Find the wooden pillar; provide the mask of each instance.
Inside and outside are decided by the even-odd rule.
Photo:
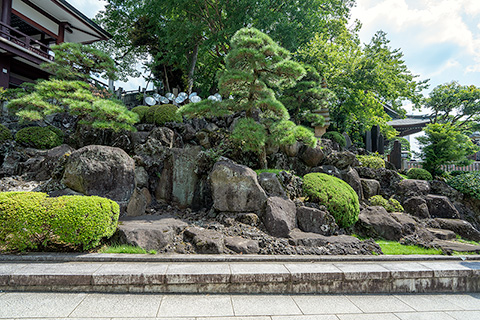
[[[64,42],[65,40],[65,31],[67,23],[63,22],[59,24],[58,31],[58,37],[56,41],[56,44],[60,44]]]
[[[9,88],[10,77],[10,73],[11,57],[9,56],[2,56],[0,59],[0,87],[2,87],[6,89]]]
[[[4,0],[2,1],[1,10],[1,22],[10,26],[11,22],[12,1],[13,0]]]

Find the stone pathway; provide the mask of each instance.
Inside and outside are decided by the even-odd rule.
[[[363,320],[480,320],[480,293],[460,294],[406,294],[384,295],[225,295],[203,294],[180,295],[176,294],[112,294],[90,293],[42,293],[20,292],[2,292],[0,296],[0,319],[34,319],[38,320],[45,319],[94,319],[98,320],[113,319],[201,320]]]

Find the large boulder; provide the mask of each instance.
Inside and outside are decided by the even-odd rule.
[[[320,146],[318,146],[314,148],[306,146],[305,146],[300,150],[300,154],[299,156],[302,161],[308,166],[310,167],[314,167],[321,163],[325,156]]]
[[[430,218],[430,215],[427,203],[425,199],[420,196],[417,196],[409,198],[403,202],[403,206],[406,212],[411,215],[423,219]]]
[[[463,238],[469,240],[476,241],[480,241],[480,232],[472,226],[473,225],[466,221],[458,219],[451,219],[437,218],[433,220],[441,229],[445,229],[450,230],[461,236]]]
[[[242,238],[242,237],[237,236],[235,237],[228,237],[224,239],[224,241],[225,247],[237,253],[246,254],[254,254],[258,253],[260,249],[259,246],[258,241],[249,239]]]
[[[373,179],[379,181],[381,187],[380,194],[386,198],[390,198],[392,196],[396,194],[397,185],[402,179],[397,172],[393,170],[389,170],[384,168],[374,169],[366,167],[355,167],[356,170],[361,178],[368,179]]]
[[[380,191],[380,182],[376,180],[372,179],[361,179],[361,183],[363,192],[364,199],[368,199],[376,195],[379,195]]]
[[[418,196],[426,195],[430,193],[430,185],[428,181],[422,180],[406,179],[399,182],[397,186],[397,195],[401,200],[406,199],[411,197]]]
[[[302,206],[303,207],[297,207],[296,214],[297,218],[298,226],[302,231],[307,232],[311,232],[320,234],[328,236],[333,234],[339,229],[335,221],[334,217],[329,214],[324,206],[322,210],[314,208]]]
[[[447,197],[443,196],[431,195],[427,195],[425,198],[429,211],[430,216],[434,218],[442,218],[459,219],[460,215],[457,209],[453,205]]]
[[[272,197],[273,196],[286,197],[287,195],[285,191],[279,181],[277,174],[269,172],[264,172],[259,175],[258,176],[258,180],[261,186],[264,190],[268,196]]]
[[[218,254],[223,253],[224,249],[224,238],[222,234],[216,231],[197,227],[187,227],[184,232],[184,239],[189,242],[193,244],[197,253],[208,254]]]
[[[334,166],[341,170],[345,169],[349,166],[355,166],[359,164],[359,162],[355,155],[351,152],[347,151],[343,151],[341,152],[334,152],[328,155],[324,161],[325,164]]]
[[[452,202],[455,201],[459,201],[463,200],[464,196],[463,193],[460,192],[450,186],[444,181],[436,180],[431,180],[433,181],[429,181],[429,182],[431,189],[430,193],[434,194],[448,197]]]
[[[129,201],[135,189],[135,164],[133,160],[126,152],[121,149],[113,147],[94,145],[90,145],[77,150],[71,153],[66,162],[62,182],[67,187],[77,192],[87,195],[94,195],[108,198],[117,202],[122,205]]]
[[[173,148],[169,149],[161,171],[155,192],[155,198],[162,201],[175,203],[181,207],[189,207],[194,201],[195,192],[199,189],[198,182],[198,177],[196,173],[197,164],[196,159],[200,152],[200,147],[193,147],[191,148]]]
[[[320,166],[312,168],[311,172],[316,173],[321,173],[330,175],[335,177],[341,179],[341,172],[339,169],[332,165],[324,165]]]
[[[364,199],[363,196],[363,192],[362,183],[360,178],[356,170],[350,167],[340,172],[342,173],[341,174],[341,179],[350,185],[357,194],[359,198],[360,201]]]
[[[379,237],[384,239],[397,241],[401,239],[403,230],[402,225],[389,214],[383,207],[377,206],[369,207],[362,210],[359,215],[359,219],[355,226],[355,229],[360,235],[368,237]]]
[[[277,197],[271,197],[267,199],[265,212],[262,218],[264,224],[269,234],[270,234],[276,237],[287,237],[291,230],[293,230],[296,226],[296,207],[294,202],[288,199]]]
[[[133,218],[123,218],[121,222],[118,226],[117,234],[115,236],[120,243],[131,244],[129,245],[138,246],[147,250],[155,250],[160,251],[164,249],[168,246],[174,247],[175,246],[174,242],[175,236],[183,231],[188,225],[184,222],[175,218],[159,216],[141,216]]]
[[[27,150],[27,154],[29,150],[31,158],[30,158],[25,162],[21,164],[22,170],[22,174],[26,174],[27,177],[33,178],[38,181],[42,181],[50,179],[53,172],[58,167],[62,160],[64,156],[72,153],[75,149],[65,144],[64,144],[48,150],[39,150],[33,149]]]
[[[231,161],[222,160],[217,162],[214,166],[210,176],[213,198],[214,208],[219,211],[230,212],[259,212],[263,211],[267,199],[267,195],[258,182],[256,173],[251,169],[245,166],[237,164]]]

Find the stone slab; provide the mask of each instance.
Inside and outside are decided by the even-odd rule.
[[[186,263],[184,264],[169,264],[165,277],[165,281],[167,284],[206,283],[226,283],[230,282],[231,272],[228,264],[206,264]]]

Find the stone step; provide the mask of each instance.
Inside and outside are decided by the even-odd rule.
[[[167,293],[273,293],[279,294],[296,293],[375,293],[448,292],[475,292],[480,290],[480,262],[477,256],[468,258],[421,260],[413,261],[405,258],[394,261],[343,261],[337,257],[338,261],[297,261],[291,257],[287,262],[263,262],[253,259],[249,262],[182,262],[147,262],[143,261],[131,262],[77,262],[73,261],[55,262],[12,261],[0,263],[0,291],[52,291],[75,292],[144,292]]]

